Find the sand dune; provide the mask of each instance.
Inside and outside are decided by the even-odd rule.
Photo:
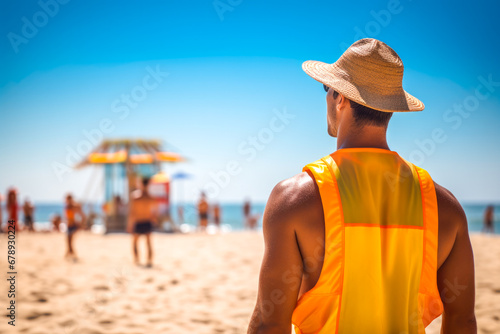
[[[244,333],[256,299],[258,274],[263,250],[262,234],[242,232],[220,235],[154,235],[155,265],[151,268],[132,265],[131,242],[129,235],[116,235],[102,236],[85,233],[78,233],[75,244],[80,260],[76,262],[64,260],[64,234],[22,234],[18,236],[18,286],[16,327],[7,326],[7,317],[0,324],[0,333],[66,334],[135,333]],[[477,272],[477,314],[480,333],[500,333],[500,238],[474,235],[472,240],[475,253]],[[439,319],[428,327],[428,333],[439,333]],[[7,302],[6,293],[2,292],[0,296],[2,308]],[[0,285],[3,291],[8,291],[5,278]],[[5,235],[2,235],[2,248],[5,253]],[[2,255],[2,268],[6,268],[5,259]]]

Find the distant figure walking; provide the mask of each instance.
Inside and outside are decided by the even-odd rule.
[[[489,232],[494,233],[494,207],[493,205],[489,205],[486,209],[484,215],[484,223],[483,232],[487,233]]]
[[[51,219],[53,231],[58,232],[60,232],[60,228],[59,227],[62,221],[61,216],[57,213],[51,217]]]
[[[246,199],[243,206],[244,223],[244,227],[247,228],[251,228],[251,204],[249,199]]]
[[[218,227],[220,227],[221,213],[221,209],[219,204],[217,203],[216,202],[213,206],[212,210],[213,214],[213,218],[214,224]]]
[[[68,194],[66,197],[65,210],[67,229],[67,250],[66,257],[69,258],[77,259],[77,257],[73,247],[73,242],[74,236],[80,225],[85,220],[85,216],[82,211],[80,205],[74,201],[72,195]]]
[[[113,207],[114,211],[113,214],[117,216],[125,216],[126,214],[126,206],[119,195],[115,195],[113,199],[114,203]]]
[[[12,188],[8,190],[6,208],[8,217],[8,221],[14,221],[13,225],[16,231],[18,231],[18,215],[19,207],[17,201],[17,194],[15,189],[13,188]]]
[[[258,222],[260,218],[260,214],[253,214],[251,215],[250,215],[247,221],[247,227],[252,230],[257,229]]]
[[[206,199],[206,196],[204,192],[201,192],[201,197],[198,203],[199,223],[199,228],[201,231],[205,231],[208,224],[208,219],[209,205]]]
[[[34,231],[34,207],[28,199],[26,199],[23,206],[24,220],[24,224],[27,229],[32,232]]]
[[[151,234],[153,226],[157,224],[158,214],[158,205],[156,200],[149,195],[148,190],[149,178],[144,178],[142,182],[143,189],[139,192],[136,192],[131,199],[130,204],[129,216],[127,230],[128,232],[133,234],[133,248],[134,260],[136,264],[139,264],[138,240],[141,235],[145,235],[147,244],[148,254],[147,267],[152,267],[153,255],[152,249]]]

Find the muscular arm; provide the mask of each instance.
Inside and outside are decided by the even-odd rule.
[[[475,298],[474,267],[473,254],[468,232],[467,219],[461,206],[454,196],[446,189],[436,184],[436,190],[439,214],[439,219],[440,247],[444,247],[448,254],[438,269],[438,286],[444,309],[441,334],[466,334],[477,333],[477,328],[474,310]],[[456,236],[446,240],[446,235]]]
[[[264,215],[263,224],[265,247],[265,251],[260,274],[258,297],[254,312],[247,333],[254,334],[270,333],[291,334],[291,317],[297,301],[303,273],[303,263],[297,240],[296,230],[299,223],[307,219],[309,206],[307,194],[307,189],[315,189],[309,185],[304,186],[304,182],[313,182],[309,177],[300,174],[294,178],[284,181],[276,186],[272,192],[268,201]]]

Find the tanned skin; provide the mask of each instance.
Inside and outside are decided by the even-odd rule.
[[[86,218],[85,215],[81,209],[81,205],[75,202],[71,195],[67,195],[66,200],[66,207],[73,210],[73,219],[69,219],[67,216],[67,224],[68,228],[76,226],[78,228],[80,228],[82,222],[84,222]],[[76,261],[77,257],[73,247],[73,239],[76,232],[67,235],[67,250],[66,257],[71,257]],[[79,218],[78,220],[76,219],[77,215]]]
[[[269,198],[264,215],[263,224],[265,251],[260,274],[257,302],[248,329],[248,334],[290,334],[292,313],[300,296],[314,287],[319,278],[323,266],[325,238],[324,217],[320,194],[312,175],[304,172],[277,184]],[[475,296],[474,270],[473,254],[469,238],[466,216],[457,199],[445,188],[435,183],[438,207],[439,228],[438,233],[438,265],[437,282],[444,308],[441,334],[470,334],[477,333],[477,328],[474,310]],[[337,149],[360,147],[367,147],[389,149],[386,139],[386,126],[360,125],[355,123],[349,101],[340,93],[335,99],[331,88],[327,95],[327,113],[328,133],[333,137],[337,137]]]
[[[132,245],[134,257],[134,261],[137,265],[139,263],[138,244],[139,234],[134,233],[134,227],[139,222],[148,221],[157,226],[158,210],[158,205],[156,200],[150,196],[147,190],[147,184],[143,186],[143,190],[139,192],[133,193],[130,203],[129,218],[128,220],[127,231],[133,234],[133,245]],[[148,257],[147,266],[152,266],[153,256],[151,238],[151,233],[145,234],[148,253]]]
[[[200,199],[198,203],[199,221],[199,230],[204,232],[205,230],[206,232],[206,228],[208,225],[208,219],[209,205],[206,199],[206,196],[203,192]]]

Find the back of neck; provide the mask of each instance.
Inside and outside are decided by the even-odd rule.
[[[337,149],[364,147],[385,149],[389,150],[386,138],[386,134],[387,128],[385,127],[374,126],[366,125],[368,126],[358,127],[339,128],[337,139]]]

